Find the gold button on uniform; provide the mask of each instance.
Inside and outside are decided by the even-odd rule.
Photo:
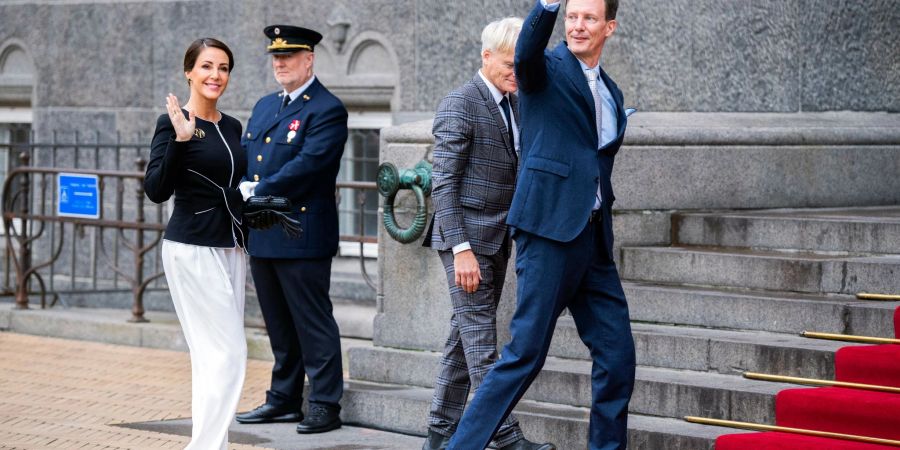
[[[260,178],[258,174],[254,175],[254,181],[258,182]]]
[[[270,143],[271,142],[271,138],[270,137],[266,137],[265,141],[266,143]]]
[[[260,162],[261,162],[263,158],[262,155],[258,155],[257,157],[257,161]]]
[[[302,212],[306,212],[306,207],[304,206],[305,207],[301,207],[300,211]]]

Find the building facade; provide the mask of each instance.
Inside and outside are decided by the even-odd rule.
[[[348,105],[352,130],[341,178],[348,180],[374,180],[380,128],[430,117],[442,96],[474,75],[479,65],[480,31],[488,21],[508,15],[525,16],[533,0],[472,1],[418,0],[342,0],[331,2],[304,0],[168,0],[146,1],[124,0],[9,0],[0,2],[0,144],[27,140],[44,141],[76,132],[105,142],[124,135],[126,140],[146,140],[169,92],[187,96],[181,65],[184,50],[194,38],[210,36],[224,40],[234,51],[236,64],[228,91],[220,104],[222,110],[246,121],[256,99],[279,88],[272,77],[262,29],[272,23],[297,24],[318,30],[326,36],[316,51],[316,75]],[[628,105],[643,111],[698,112],[757,112],[900,111],[900,5],[900,0],[859,0],[840,2],[829,0],[623,0],[620,5],[616,35],[605,51],[603,64],[622,88]],[[346,212],[345,226],[357,229],[352,208]],[[371,234],[376,221],[372,205],[366,226]],[[562,38],[561,24],[552,43]],[[377,202],[372,192],[368,204]]]

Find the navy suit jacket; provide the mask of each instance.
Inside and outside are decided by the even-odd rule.
[[[346,109],[340,100],[329,91],[316,79],[302,94],[279,113],[283,98],[279,93],[273,93],[260,99],[255,106],[241,141],[248,158],[247,181],[259,181],[254,195],[286,196],[291,200],[293,211],[292,216],[300,221],[304,233],[297,239],[289,239],[278,226],[265,230],[251,230],[248,245],[250,256],[268,258],[299,258],[308,259],[332,257],[337,253],[339,234],[335,189],[336,179],[348,134]],[[292,128],[296,128],[293,136],[289,139]]]
[[[507,223],[519,230],[560,242],[568,242],[576,238],[587,224],[594,204],[598,184],[601,190],[604,243],[611,258],[613,241],[611,208],[615,198],[611,183],[614,158],[621,145],[627,124],[621,91],[601,68],[600,75],[614,99],[618,126],[617,137],[598,151],[598,139],[593,98],[579,62],[563,42],[551,51],[545,51],[558,13],[546,11],[539,1],[524,22],[515,50],[515,68],[518,81],[521,124],[521,169]]]

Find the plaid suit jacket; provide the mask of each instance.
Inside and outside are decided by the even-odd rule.
[[[506,219],[515,189],[518,161],[513,142],[510,142],[504,117],[483,80],[477,73],[474,78],[449,94],[441,102],[435,116],[432,133],[435,137],[433,156],[433,184],[432,197],[435,211],[430,229],[424,244],[438,250],[450,250],[453,246],[468,241],[476,254],[495,255],[507,237]],[[517,97],[510,94],[511,109],[518,124]]]

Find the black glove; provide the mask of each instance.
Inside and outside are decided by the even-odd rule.
[[[251,213],[244,213],[244,218],[248,227],[263,230],[270,228],[275,224],[277,220],[274,212],[270,210],[261,210]]]
[[[267,229],[277,224],[281,225],[282,229],[289,238],[294,238],[299,237],[302,232],[300,222],[290,217],[291,207],[290,200],[284,197],[266,196],[251,196],[246,201],[243,208],[243,217],[249,227],[257,229]]]

